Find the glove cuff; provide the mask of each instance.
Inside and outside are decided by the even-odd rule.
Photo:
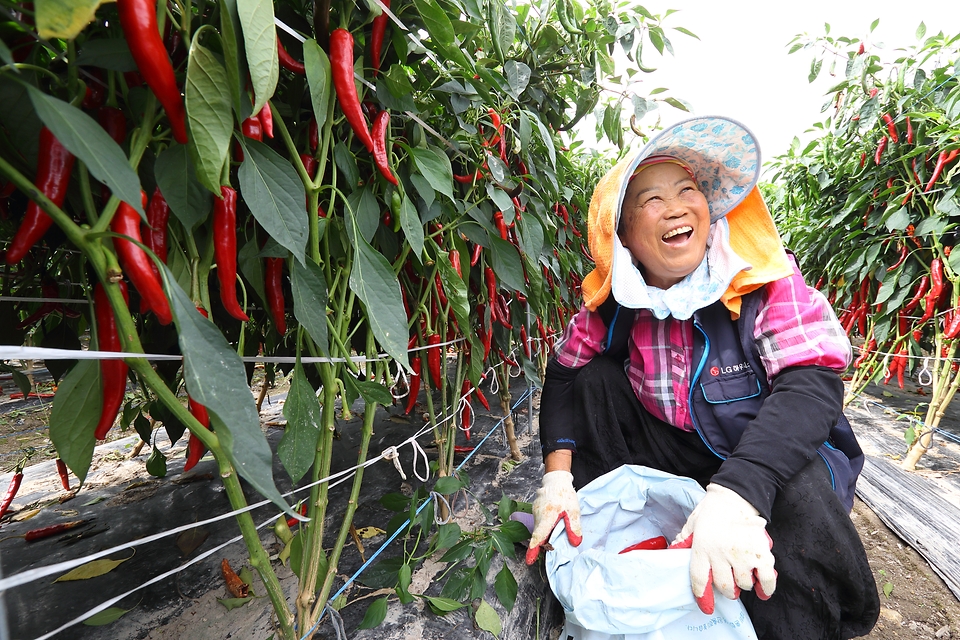
[[[573,477],[571,472],[560,470],[555,470],[544,474],[541,485],[543,488],[558,489],[569,487],[572,489],[573,483]]]
[[[749,502],[733,490],[718,484],[710,483],[706,489],[707,496],[711,496],[713,500],[721,501],[727,504],[730,508],[752,516],[759,516],[759,511]]]

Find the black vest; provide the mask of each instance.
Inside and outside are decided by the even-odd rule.
[[[689,405],[694,426],[708,448],[721,459],[726,459],[733,451],[750,421],[758,415],[760,408],[770,391],[754,337],[754,329],[761,291],[756,291],[743,297],[740,318],[734,323],[726,307],[719,301],[694,313],[694,332],[693,373],[690,385]],[[828,438],[817,450],[829,469],[834,490],[848,511],[852,508],[856,482],[864,462],[863,453],[843,413],[829,434]],[[636,311],[619,306],[610,295],[598,310],[609,329],[605,351],[614,357],[627,356],[628,338]]]

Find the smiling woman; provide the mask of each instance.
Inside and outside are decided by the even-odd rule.
[[[580,507],[575,491],[624,465],[639,465],[696,479],[707,492],[681,529],[660,531],[677,546],[690,548],[690,600],[704,613],[714,615],[715,593],[742,601],[760,639],[853,637],[870,632],[880,610],[876,587],[860,539],[848,516],[863,455],[841,410],[843,386],[839,376],[850,360],[850,344],[824,296],[806,286],[794,260],[785,252],[757,187],[760,158],[755,136],[740,123],[721,117],[698,117],[675,124],[621,162],[599,181],[590,205],[589,242],[598,267],[583,280],[584,306],[569,324],[548,367],[541,400],[540,435],[546,472],[533,507],[535,524],[526,559],[532,563],[560,519],[572,546],[581,544]],[[565,609],[576,614],[576,603],[564,602]]]

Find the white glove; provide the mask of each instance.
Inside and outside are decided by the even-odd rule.
[[[573,476],[569,471],[556,470],[544,474],[541,487],[537,492],[532,507],[535,523],[526,555],[526,564],[531,565],[537,560],[540,548],[549,536],[560,519],[563,518],[569,542],[574,546],[578,546],[582,540],[579,503],[573,484]]]
[[[777,575],[774,565],[775,560],[770,550],[774,544],[765,529],[766,522],[754,507],[735,492],[720,485],[709,484],[705,496],[690,515],[674,543],[675,547],[692,547],[690,575],[693,594],[701,611],[712,615],[714,608],[713,586],[724,596],[730,599],[738,598],[740,589],[751,590],[755,586],[758,597],[766,601],[775,591]]]

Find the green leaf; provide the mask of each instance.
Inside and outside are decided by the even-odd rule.
[[[438,479],[433,490],[443,495],[449,495],[458,491],[464,486],[461,480],[454,476],[443,476]]]
[[[79,109],[66,102],[45,94],[31,85],[25,85],[38,116],[63,146],[85,164],[91,175],[108,186],[112,192],[140,213],[144,213],[141,200],[141,188],[139,178],[129,164],[126,156],[119,146],[96,121]]]
[[[166,476],[167,472],[166,456],[156,447],[153,447],[150,455],[146,463],[146,470],[150,475],[158,478],[162,478]]]
[[[303,42],[305,72],[310,89],[311,99],[315,119],[319,128],[323,127],[328,113],[331,94],[331,68],[329,59],[323,50],[313,38]]]
[[[922,40],[926,33],[926,28],[925,23],[921,21],[916,30],[915,35],[917,40]]]
[[[691,111],[690,105],[686,102],[677,98],[670,97],[665,99],[665,102],[671,106],[677,109],[687,112]]]
[[[468,557],[472,553],[473,549],[470,540],[462,540],[447,550],[441,558],[441,562],[458,562]]]
[[[467,605],[450,598],[421,595],[420,597],[427,601],[430,607],[436,615],[440,615],[460,609]]]
[[[453,201],[453,170],[449,159],[441,150],[431,147],[429,148],[410,148],[410,153],[414,160],[415,165],[435,190],[447,196]]]
[[[902,207],[895,210],[885,217],[884,224],[890,232],[904,230],[910,223],[910,216],[908,210]]]
[[[363,303],[366,311],[366,316],[377,340],[386,352],[405,368],[409,369],[407,350],[407,319],[404,311],[400,286],[391,266],[384,256],[375,250],[362,237],[354,237],[355,261],[349,277],[349,286]]]
[[[508,53],[515,40],[517,27],[516,20],[505,2],[489,2],[490,18],[488,26],[492,37],[495,51],[501,62],[506,63]]]
[[[61,382],[54,397],[49,429],[50,437],[59,455],[75,475],[83,482],[89,469],[95,444],[94,433],[102,408],[102,396],[100,366],[96,360],[81,360],[75,365]]]
[[[319,401],[313,388],[308,381],[302,365],[298,358],[291,381],[287,397],[283,407],[283,414],[287,420],[287,426],[278,445],[278,454],[293,483],[297,483],[312,466],[321,432],[322,412]]]
[[[279,78],[279,66],[276,27],[274,21],[274,6],[272,0],[237,0],[236,4],[242,28],[249,75],[255,96],[252,112],[256,114],[273,95]]]
[[[552,135],[543,122],[539,118],[535,118],[536,123],[545,147],[547,151],[551,167],[556,168],[556,152]]]
[[[291,252],[299,262],[304,263],[306,243],[309,231],[306,210],[304,205],[305,193],[304,186],[292,165],[266,144],[246,138],[243,143],[245,158],[238,171],[238,176],[244,200],[257,220],[272,238]]]
[[[83,621],[83,624],[89,626],[102,626],[110,624],[117,620],[132,609],[122,609],[118,607],[110,607],[91,616]]]
[[[329,342],[326,315],[328,295],[323,269],[311,260],[306,260],[304,264],[294,261],[291,277],[294,306],[293,307],[294,315],[299,323],[303,326],[323,354],[327,354]]]
[[[85,41],[78,54],[76,63],[80,66],[94,66],[113,71],[123,72],[136,71],[137,67],[125,38],[103,38]]]
[[[813,83],[819,75],[822,67],[823,60],[820,58],[814,58],[811,63],[811,67],[808,76],[808,82]]]
[[[960,250],[956,251],[951,251],[950,255],[948,258],[948,263],[950,267],[954,273],[960,272]]]
[[[515,604],[518,591],[518,585],[512,573],[505,563],[502,568],[498,573],[495,579],[494,586],[496,595],[501,603],[508,611],[512,611]]]
[[[442,285],[460,327],[470,327],[470,309],[466,285],[450,262],[448,252],[438,251],[437,260]]]
[[[46,39],[73,39],[91,22],[99,5],[106,0],[36,0],[35,5],[35,18],[39,37]]]
[[[196,178],[196,171],[190,157],[188,147],[174,143],[161,152],[157,158],[154,167],[156,182],[171,210],[187,231],[192,231],[198,224],[206,220],[210,212],[212,204],[211,195]]]
[[[399,512],[404,512],[408,510],[411,500],[409,497],[399,493],[388,493],[381,497],[379,501],[382,506],[392,511]]]
[[[216,326],[201,315],[187,294],[173,280],[173,274],[162,264],[166,290],[177,328],[179,345],[184,357],[184,381],[189,395],[207,408],[216,434],[239,474],[264,496],[292,515],[292,511],[275,486],[272,474],[272,452],[261,429],[255,403],[248,387],[243,363]]]
[[[15,63],[12,52],[6,44],[0,40],[0,61],[6,64],[11,64],[11,65]]]
[[[419,257],[423,255],[424,241],[424,232],[421,220],[416,208],[410,199],[404,194],[402,201],[400,210],[401,214],[401,227],[410,246],[412,255]]]
[[[373,601],[367,609],[363,619],[357,629],[370,629],[378,626],[385,620],[387,609],[387,598],[383,597]]]
[[[248,75],[246,61],[241,57],[242,45],[239,36],[241,32],[241,24],[236,0],[224,0],[220,6],[221,10],[220,19],[221,42],[225,67],[229,82],[229,88],[234,110],[241,121],[252,114],[248,111],[251,107],[246,88],[246,79]]]
[[[529,539],[531,535],[526,526],[519,522],[507,519],[497,528],[501,532],[513,543],[519,543]],[[515,511],[521,511],[518,507]]]
[[[426,32],[430,34],[427,44],[464,69],[473,70],[473,66],[464,55],[451,22],[446,13],[435,0],[414,0],[414,4],[423,19]]]
[[[514,544],[510,538],[499,531],[495,530],[491,532],[491,540],[495,548],[503,555],[510,558],[515,557],[515,553]]]
[[[254,599],[253,595],[241,598],[223,598],[225,599],[218,598],[217,601],[225,607],[228,611],[242,606]]]
[[[367,402],[371,402],[386,406],[392,403],[393,398],[389,390],[382,384],[370,381],[360,380],[350,380],[356,387],[361,396]]]
[[[451,547],[459,541],[461,533],[461,529],[457,523],[453,522],[439,526],[435,541],[435,549],[446,549]]]
[[[889,598],[892,593],[894,586],[891,582],[887,582],[883,584],[882,589],[885,597]]]
[[[190,49],[185,88],[185,105],[190,133],[189,149],[197,171],[197,176],[201,184],[218,197],[220,196],[221,174],[229,149],[233,124],[229,85],[226,70],[213,53],[198,43],[202,31],[197,31],[194,36]]]
[[[118,560],[104,559],[100,559],[88,562],[58,577],[54,582],[61,582],[81,580],[85,580],[107,574],[118,566],[130,559],[129,557]]]
[[[498,638],[500,633],[502,633],[502,623],[498,614],[485,600],[481,600],[477,608],[475,615],[475,621],[478,627],[483,630],[488,631]]]
[[[491,237],[491,264],[499,280],[507,286],[522,293],[526,293],[526,288],[523,276],[523,269],[520,256],[515,246],[499,237]]]

